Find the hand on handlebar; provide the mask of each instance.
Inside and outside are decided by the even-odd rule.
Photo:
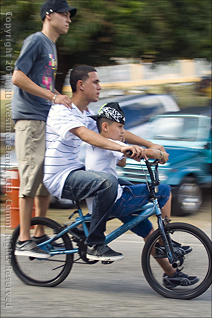
[[[162,153],[162,157],[159,161],[160,164],[163,164],[167,162],[169,157],[169,154],[165,151],[163,152]]]
[[[122,147],[121,152],[125,154],[125,156],[133,159],[139,162],[145,155],[144,149],[138,146],[134,145],[132,146],[130,146]]]

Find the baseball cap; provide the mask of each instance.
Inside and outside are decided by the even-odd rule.
[[[125,123],[125,117],[124,113],[121,108],[118,102],[111,102],[103,105],[99,110],[97,115],[94,115],[88,116],[96,120],[99,118],[106,118],[113,121],[120,123],[124,125]]]
[[[56,12],[61,13],[66,12],[70,12],[70,17],[72,17],[76,14],[77,10],[76,8],[70,7],[69,7],[68,3],[64,0],[50,0],[45,2],[44,2],[40,9],[40,15],[43,22],[45,18],[45,17],[51,13]]]

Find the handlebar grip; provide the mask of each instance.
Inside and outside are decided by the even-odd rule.
[[[130,156],[134,153],[130,150],[128,150],[126,153],[126,155]]]

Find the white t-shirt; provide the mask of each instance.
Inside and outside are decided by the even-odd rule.
[[[117,176],[116,168],[118,161],[122,159],[124,156],[124,154],[118,151],[107,150],[92,146],[92,145],[88,144],[86,148],[85,167],[86,170],[90,170],[103,172],[107,173],[112,174],[118,179],[118,174]],[[92,213],[92,209],[93,197],[86,199],[86,202],[90,213]],[[121,197],[124,188],[119,185],[118,184],[118,189],[117,196],[115,202]],[[123,146],[126,146],[126,144],[122,142],[115,140],[108,139],[114,142],[118,143]]]
[[[47,119],[46,126],[46,149],[44,167],[44,183],[49,192],[54,196],[61,198],[62,192],[66,178],[71,171],[84,167],[84,164],[80,161],[78,157],[82,140],[70,132],[71,129],[83,126],[97,132],[96,122],[88,116],[94,114],[92,111],[85,111],[82,113],[73,103],[71,109],[59,104],[54,104],[50,109]]]

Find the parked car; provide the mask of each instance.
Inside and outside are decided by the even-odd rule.
[[[92,103],[88,107],[96,113],[97,113],[100,107],[106,103],[114,101],[119,103],[125,114],[126,119],[125,128],[127,130],[131,128],[145,123],[153,116],[169,111],[179,111],[179,107],[175,101],[170,95],[154,94],[135,94],[135,95],[117,96],[112,98],[100,100],[98,102]]]
[[[194,107],[182,110],[178,112],[167,113],[157,116],[151,120],[145,135],[145,138],[157,144],[163,145],[169,155],[169,159],[167,163],[159,166],[160,178],[162,183],[171,185],[173,198],[172,201],[172,215],[185,215],[197,212],[201,206],[202,202],[202,189],[206,187],[211,187],[212,159],[211,132],[211,107]],[[145,182],[145,166],[131,159],[127,159],[125,168],[117,167],[118,176],[133,182]],[[133,131],[139,135],[139,126]]]
[[[17,170],[17,165],[18,167],[15,150],[11,150],[7,155],[8,156],[2,155],[1,158],[1,172],[0,189],[2,197],[4,194],[4,190],[5,180],[7,176],[15,175],[6,170]],[[50,208],[60,209],[73,208],[75,205],[72,200],[64,199],[59,199],[53,196],[50,196]]]

